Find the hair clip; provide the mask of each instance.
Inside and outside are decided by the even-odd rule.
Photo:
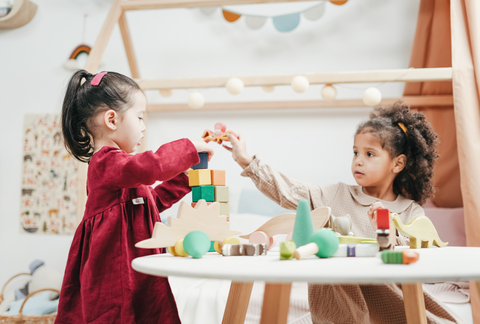
[[[100,83],[104,75],[105,75],[109,72],[105,71],[103,72],[101,72],[95,75],[93,79],[91,80],[90,84],[93,86],[98,86]]]
[[[407,132],[407,128],[406,127],[403,123],[399,122],[398,125],[402,130],[405,134],[407,136],[408,136]]]

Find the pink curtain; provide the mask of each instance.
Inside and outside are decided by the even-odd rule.
[[[450,0],[422,0],[420,5],[414,42],[409,66],[417,68],[446,67],[452,67],[451,53]],[[454,121],[454,111],[453,106],[447,107],[410,107],[413,109],[421,111],[425,114],[437,133],[440,141],[438,152],[440,156],[435,168],[435,175],[433,181],[437,189],[433,202],[440,207],[463,207],[462,195],[460,187],[460,176],[457,149],[456,129]],[[443,81],[441,82],[421,82],[407,83],[404,92],[404,96],[437,95],[452,95],[452,81]]]
[[[451,5],[451,26],[453,82],[455,121],[457,129],[458,154],[460,166],[460,174],[465,216],[465,223],[467,246],[480,246],[480,0],[452,0]],[[480,323],[480,292],[476,291],[476,287],[471,283],[472,306],[474,319],[474,323]]]

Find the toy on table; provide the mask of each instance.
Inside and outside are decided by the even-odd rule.
[[[388,249],[393,250],[395,243],[395,229],[391,228],[391,224],[390,213],[388,209],[381,208],[376,211],[377,218],[376,216],[377,228],[376,232],[377,234],[377,241],[379,245],[381,251]]]
[[[330,257],[335,254],[338,248],[339,244],[339,240],[336,234],[330,229],[320,229],[312,234],[309,240],[312,243],[309,243],[296,249],[294,256],[297,260],[305,259],[304,258],[314,254],[320,258],[326,258]]]
[[[293,232],[292,239],[295,243],[297,247],[300,247],[309,243],[310,243],[309,239],[315,231],[309,202],[305,199],[301,199],[298,203]]]
[[[190,204],[185,201],[180,202],[177,218],[169,217],[167,226],[159,222],[155,223],[152,238],[136,243],[135,247],[148,249],[155,248],[173,247],[179,239],[185,239],[186,235],[193,231],[202,231],[209,237],[210,241],[217,241],[222,242],[227,238],[236,235],[241,234],[239,231],[231,230],[226,216],[220,214],[220,207],[218,201],[209,205],[203,200],[199,200],[194,209]],[[209,241],[207,250],[211,246]]]
[[[220,122],[219,122],[215,124],[215,126],[214,131],[209,130],[205,130],[202,136],[203,137],[205,142],[215,141],[219,144],[222,144],[223,141],[229,141],[227,135],[230,134],[238,138],[238,137],[233,131],[227,130],[227,126]]]
[[[345,236],[342,235],[338,236],[340,244],[356,244],[361,243],[378,244],[377,239],[361,237],[351,236]]]
[[[228,237],[230,238],[226,238],[222,243],[218,242],[214,242],[214,251],[215,251],[220,254],[222,254],[222,246],[226,244],[240,244],[240,240],[238,238],[232,237]]]
[[[288,234],[286,240],[287,241],[291,239],[293,235],[293,231],[296,217],[296,214],[292,213],[286,213],[273,217],[253,232],[249,234],[240,236],[241,238],[250,239],[250,243],[258,242],[261,243],[268,243],[268,248],[271,249],[275,243],[274,235],[281,234]],[[329,219],[331,212],[330,207],[319,207],[310,212],[313,223],[313,229],[316,230],[323,228]]]
[[[331,257],[374,257],[379,250],[379,246],[376,244],[362,243],[357,244],[339,244],[337,251]]]
[[[280,247],[280,260],[289,260],[293,259],[293,256],[296,249],[296,245],[294,241],[292,240],[288,240],[290,241],[281,242]]]
[[[395,226],[400,233],[410,238],[410,249],[425,248],[431,248],[433,244],[439,247],[444,247],[448,245],[448,242],[444,242],[440,240],[439,236],[433,224],[429,218],[425,216],[419,216],[411,218],[407,223],[408,224],[403,224],[398,214],[392,213],[391,215],[393,223],[395,224]]]
[[[206,253],[207,253],[210,247],[210,240],[208,235],[201,231],[192,231],[186,235],[183,241],[183,250],[194,258],[200,258]]]
[[[349,214],[345,214],[347,215],[340,217],[336,217],[333,215],[330,216],[329,225],[330,228],[335,232],[345,236],[353,236],[352,229],[353,224],[351,220],[351,216]]]
[[[220,215],[226,216],[228,222],[230,215],[229,192],[229,188],[226,184],[225,177],[225,170],[212,170],[208,169],[208,153],[204,152],[199,152],[200,161],[201,162],[191,168],[194,170],[189,170],[189,186],[192,187],[192,207],[194,207],[200,199],[204,199],[207,203],[207,205],[217,201],[220,207],[219,210]]]
[[[247,243],[249,244],[224,244],[221,249],[222,255],[225,256],[258,256],[267,255],[267,249],[266,244],[253,244]]]
[[[381,258],[384,263],[391,264],[409,264],[414,263],[419,260],[419,256],[418,252],[413,251],[409,250],[401,251],[391,251],[387,250],[382,252],[381,257]]]

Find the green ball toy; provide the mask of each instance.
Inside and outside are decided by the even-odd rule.
[[[208,235],[201,231],[192,231],[185,236],[183,243],[183,247],[186,252],[194,258],[200,258],[209,251],[211,244],[210,237],[209,239]]]
[[[338,250],[339,244],[339,239],[333,231],[329,229],[320,229],[312,234],[310,238],[310,242],[318,244],[319,249],[315,256],[321,258],[327,258],[332,256]]]

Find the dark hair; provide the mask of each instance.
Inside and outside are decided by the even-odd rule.
[[[88,162],[93,154],[94,150],[93,136],[91,131],[94,126],[91,119],[99,113],[112,109],[118,112],[124,112],[133,105],[131,94],[137,91],[141,91],[137,83],[130,78],[121,74],[113,72],[109,72],[103,76],[98,86],[92,86],[90,82],[95,76],[84,70],[78,70],[71,78],[68,85],[62,107],[62,129],[64,140],[64,144],[68,152],[72,154],[76,159],[82,162]]]
[[[427,198],[433,197],[434,191],[434,187],[432,181],[434,164],[439,156],[436,151],[439,142],[437,138],[437,135],[423,113],[411,111],[409,106],[397,101],[395,104],[385,107],[377,107],[370,114],[370,120],[359,125],[356,134],[365,133],[371,133],[380,139],[382,147],[389,153],[392,158],[401,154],[405,155],[407,159],[405,167],[394,179],[393,190],[395,194],[401,194],[421,204],[425,202]],[[403,123],[407,130],[406,135],[398,123]]]

